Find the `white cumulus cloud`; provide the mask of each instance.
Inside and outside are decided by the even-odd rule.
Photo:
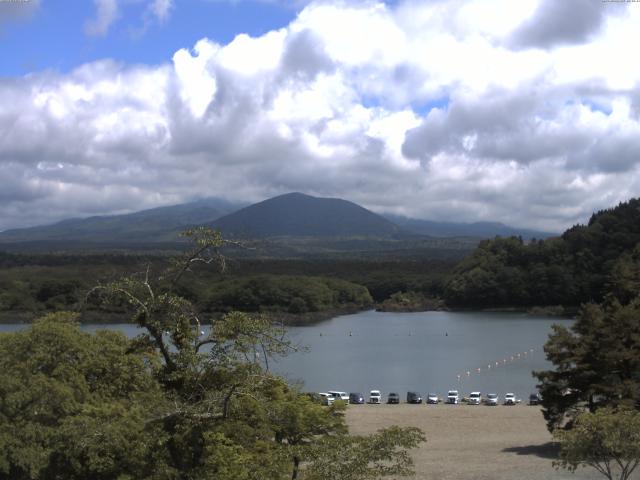
[[[588,218],[591,212],[640,194],[640,67],[623,53],[640,40],[640,9],[571,1],[561,7],[545,0],[488,0],[464,2],[406,0],[393,6],[373,1],[326,1],[309,3],[288,26],[257,37],[239,35],[226,45],[203,38],[191,48],[180,48],[162,65],[132,66],[108,60],[89,63],[64,74],[45,72],[0,81],[0,164],[4,173],[0,178],[0,229],[83,215],[129,211],[216,195],[238,201],[255,201],[290,191],[345,198],[376,210],[433,219],[466,221],[491,220],[548,230],[560,230]],[[117,0],[99,0],[92,32],[106,32],[119,15]],[[147,4],[157,21],[166,21],[174,3],[156,0]],[[577,24],[565,30],[565,16],[573,11]]]

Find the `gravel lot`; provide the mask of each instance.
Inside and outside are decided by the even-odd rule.
[[[427,442],[413,452],[416,474],[413,479],[464,480],[500,480],[593,479],[604,478],[593,469],[580,469],[574,474],[553,468],[552,463],[555,453],[551,436],[547,430],[540,408],[524,405],[509,406],[429,405],[384,405],[349,405],[346,416],[351,434],[366,434],[391,425],[420,427],[427,435]]]

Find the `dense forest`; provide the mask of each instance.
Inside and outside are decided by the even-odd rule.
[[[596,212],[586,225],[577,225],[568,230],[559,237],[527,243],[515,237],[482,241],[471,256],[462,261],[455,269],[444,289],[444,297],[448,305],[458,307],[506,307],[560,305],[574,307],[586,302],[600,302],[608,291],[620,298],[640,287],[640,199],[633,199],[614,208]]]
[[[226,258],[226,268],[222,273],[215,264],[201,268],[198,276],[187,277],[180,285],[180,293],[206,313],[225,312],[234,309],[249,312],[282,313],[286,322],[313,321],[333,314],[370,308],[387,300],[399,292],[414,292],[420,298],[442,297],[444,279],[458,261],[457,257],[433,258],[422,255],[394,259],[388,257],[372,258],[347,258],[325,257],[298,259],[266,258],[258,259]],[[92,304],[85,301],[87,292],[99,282],[105,283],[121,276],[144,271],[150,264],[155,269],[166,267],[169,257],[165,255],[114,253],[79,254],[75,253],[40,254],[0,253],[0,321],[27,321],[44,313],[65,310],[82,311],[82,321],[123,321],[122,310],[114,307],[108,312],[96,310]]]

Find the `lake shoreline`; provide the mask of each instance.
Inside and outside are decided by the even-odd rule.
[[[439,312],[464,313],[475,312],[494,313],[512,313],[525,314],[531,317],[544,317],[564,319],[573,319],[577,313],[578,308],[568,308],[560,313],[547,307],[534,307],[530,308],[520,307],[488,308],[481,309],[465,308],[454,309],[443,306],[433,306],[421,309],[382,309],[379,303],[362,308],[352,307],[300,314],[294,314],[286,312],[246,312],[250,314],[261,313],[272,316],[275,321],[287,326],[297,327],[317,325],[337,317],[373,311],[383,313],[416,313]],[[88,311],[80,313],[80,324],[98,324],[102,325],[125,324],[135,324],[129,321],[131,315],[125,314],[105,312]],[[45,311],[41,312],[6,311],[0,313],[0,324],[10,325],[15,324],[31,324],[36,319],[52,312]],[[220,316],[225,312],[213,312],[211,316]]]

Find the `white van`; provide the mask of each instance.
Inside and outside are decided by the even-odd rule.
[[[381,402],[381,392],[378,390],[371,390],[370,392],[369,403],[374,404],[380,404]]]

